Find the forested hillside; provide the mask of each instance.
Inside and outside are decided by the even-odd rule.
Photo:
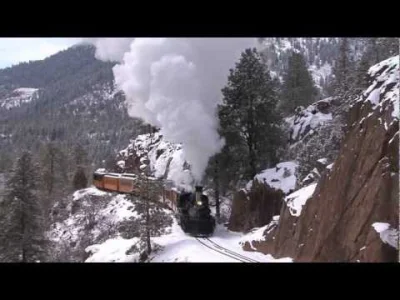
[[[68,156],[73,148],[80,144],[85,150],[87,155],[91,158],[90,165],[97,166],[102,165],[103,161],[112,156],[138,131],[140,122],[128,117],[123,103],[124,97],[114,89],[112,70],[113,64],[99,61],[94,56],[94,47],[86,45],[79,45],[58,53],[43,60],[23,63],[0,71],[0,171],[9,168],[12,160],[23,149],[31,150],[35,155],[39,153],[39,148],[52,141]],[[32,89],[33,93],[27,94]]]

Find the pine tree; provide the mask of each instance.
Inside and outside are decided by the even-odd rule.
[[[8,172],[12,166],[12,161],[10,153],[5,150],[0,152],[0,173],[4,172]]]
[[[356,74],[356,78],[355,87],[358,92],[360,92],[369,87],[369,80],[368,71],[371,65],[370,64],[368,57],[366,53],[364,53],[357,65]]]
[[[6,196],[1,227],[0,260],[12,262],[32,262],[45,260],[46,247],[47,241],[45,237],[44,228],[43,216],[40,204],[37,197],[39,180],[37,172],[38,166],[32,162],[32,155],[28,152],[24,152],[21,157],[17,160],[13,173],[7,183],[8,192]]]
[[[235,69],[231,69],[228,78],[228,84],[222,89],[223,97],[223,104],[219,106],[220,134],[225,138],[226,142],[223,152],[225,155],[230,157],[229,169],[233,171],[235,175],[243,172],[245,178],[250,179],[254,177],[261,169],[269,166],[276,161],[276,151],[281,142],[280,126],[281,118],[276,109],[277,97],[275,90],[276,87],[273,82],[265,64],[262,63],[260,56],[255,49],[248,49],[243,52],[239,61],[236,65]],[[220,168],[229,167],[221,162]]]
[[[67,170],[66,161],[66,157],[62,150],[53,142],[49,142],[42,151],[42,156],[41,160],[42,172],[43,181],[49,196],[56,190],[58,192],[64,190],[65,184],[67,180],[67,175],[66,168]]]
[[[355,82],[354,74],[355,64],[353,60],[352,60],[348,38],[342,38],[340,42],[339,49],[339,54],[333,69],[334,79],[332,83],[332,90],[334,95],[343,99],[348,97],[348,93],[354,93],[354,89],[353,89]]]
[[[369,38],[366,43],[366,49],[365,54],[367,57],[371,66],[380,62],[392,56],[399,54],[399,38]]]
[[[83,189],[87,187],[88,181],[83,168],[82,167],[78,167],[73,178],[73,186],[74,190],[76,190]]]
[[[74,149],[74,161],[76,166],[85,166],[88,162],[87,152],[81,144],[77,144]]]
[[[282,95],[280,105],[281,110],[287,115],[292,114],[297,106],[307,106],[315,101],[318,92],[315,86],[311,75],[307,68],[307,66],[304,57],[299,53],[293,53],[289,59],[287,72],[285,72],[283,79]]]

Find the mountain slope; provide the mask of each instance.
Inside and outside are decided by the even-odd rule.
[[[288,70],[288,62],[289,58],[294,51],[303,55],[308,65],[309,70],[316,86],[319,89],[321,98],[329,96],[328,88],[333,78],[333,69],[339,53],[340,38],[335,38],[332,37],[328,38],[263,38],[259,39],[262,55],[273,75],[277,77],[282,81],[284,72]],[[355,61],[359,60],[367,48],[367,39],[361,38],[348,38],[350,50],[350,58]]]
[[[103,161],[108,159],[116,154],[118,150],[140,131],[141,121],[128,117],[124,103],[124,95],[116,91],[113,80],[112,68],[114,64],[101,62],[94,57],[95,50],[93,46],[79,45],[60,52],[43,60],[26,63],[0,70],[0,137],[0,156],[4,153],[13,153],[17,155],[23,149],[27,149],[37,153],[43,143],[50,141],[60,144],[62,148],[68,151],[77,144],[82,144],[95,165],[104,165]]]

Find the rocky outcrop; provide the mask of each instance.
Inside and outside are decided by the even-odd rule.
[[[228,228],[233,231],[239,231],[243,232],[255,227],[261,227],[271,222],[273,216],[279,214],[283,202],[282,201],[285,195],[291,193],[295,188],[297,179],[295,173],[296,173],[297,163],[292,161],[278,163],[274,168],[265,169],[254,177],[255,178],[247,183],[245,188],[234,194]]]
[[[157,178],[162,178],[172,182],[175,187],[181,190],[186,190],[191,191],[194,183],[194,180],[190,171],[190,166],[186,161],[182,145],[166,141],[163,135],[159,132],[155,132],[152,134],[145,134],[139,135],[136,139],[132,140],[129,146],[118,153],[117,160],[122,165],[115,171],[122,173],[122,172],[131,173],[140,173],[141,158],[146,157],[150,160],[150,167],[152,175]]]
[[[274,189],[267,184],[260,182],[257,179],[253,181],[250,191],[241,190],[234,195],[232,203],[232,210],[228,226],[228,230],[245,232],[255,227],[261,227],[271,222],[274,215],[278,215],[282,206],[284,194],[281,190]]]
[[[299,217],[293,216],[285,205],[282,207],[279,224],[274,230],[267,235],[265,241],[246,243],[243,248],[250,251],[254,248],[261,252],[271,254],[276,257],[291,256],[295,261],[336,262],[394,262],[398,260],[398,249],[384,242],[372,225],[377,222],[384,222],[398,230],[399,226],[398,202],[399,196],[399,152],[398,93],[399,85],[398,66],[398,56],[370,68],[370,74],[374,79],[372,85],[352,107],[349,114],[348,131],[342,143],[339,155],[331,169],[327,168],[323,174],[312,196],[308,201]]]
[[[307,136],[313,134],[316,129],[327,122],[332,121],[332,114],[335,109],[339,104],[336,98],[330,97],[312,104],[305,108],[300,106],[301,107],[296,108],[295,114],[291,117],[287,118],[286,121],[289,126],[289,143],[293,144],[301,140]]]

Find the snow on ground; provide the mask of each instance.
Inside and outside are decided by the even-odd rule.
[[[240,242],[243,246],[247,241],[249,243],[254,250],[257,250],[253,247],[252,242],[255,241],[265,241],[266,237],[266,235],[272,231],[279,223],[279,220],[280,216],[278,215],[273,217],[272,221],[268,224],[264,226],[259,228],[255,228],[249,233],[242,237]]]
[[[314,192],[317,185],[317,183],[313,183],[313,184],[306,186],[287,196],[286,196],[284,200],[289,208],[291,215],[294,216],[299,217],[301,213],[302,209],[302,207],[306,204],[307,200],[311,198]]]
[[[104,196],[108,193],[101,191],[93,186],[88,188],[79,190],[73,193],[73,201],[75,201],[79,200],[88,195],[100,196]]]
[[[93,187],[77,191],[72,196],[72,202],[68,205],[67,209],[69,213],[68,217],[64,220],[53,224],[49,234],[50,239],[57,242],[63,241],[77,243],[82,237],[82,235],[91,235],[94,240],[111,226],[115,227],[119,223],[132,217],[135,218],[138,216],[134,208],[134,204],[130,201],[126,199],[124,195],[115,195],[100,191]],[[94,225],[91,229],[86,228],[90,222]],[[108,196],[111,198],[103,198]]]
[[[276,189],[280,189],[286,194],[295,189],[296,183],[296,179],[295,172],[298,165],[295,161],[289,161],[288,162],[284,162],[277,164],[275,168],[267,169],[256,175],[254,179],[256,179],[261,182],[266,182],[270,186]],[[246,190],[250,190],[252,185],[253,181],[249,181],[246,186]]]
[[[36,88],[17,88],[10,93],[8,97],[1,99],[0,100],[0,108],[11,109],[11,108],[20,106],[25,103],[31,102],[37,94],[38,89]]]
[[[200,243],[193,237],[186,235],[175,222],[172,227],[172,231],[169,235],[153,238],[154,242],[164,247],[153,259],[152,262],[241,262],[233,258],[224,255],[208,248]],[[244,235],[240,233],[233,233],[221,225],[216,227],[215,233],[210,239],[219,245],[243,256],[250,258],[259,262],[291,262],[291,258],[275,259],[270,255],[266,255],[258,252],[249,252],[243,250],[240,242]]]
[[[372,224],[372,226],[379,235],[382,242],[390,245],[398,250],[399,248],[399,232],[396,228],[391,228],[390,224],[381,222],[376,222]]]
[[[175,220],[170,229],[170,233],[157,237],[152,237],[152,243],[159,245],[161,249],[155,252],[150,255],[150,262],[191,262],[195,263],[202,262],[242,262],[238,260],[215,251],[203,245],[193,237],[185,234]],[[129,254],[129,250],[138,242],[138,238],[126,239],[118,237],[106,241],[100,244],[92,245],[85,249],[92,255],[84,262],[138,262],[138,253]],[[292,262],[291,258],[274,259],[271,255],[267,255],[257,252],[247,252],[242,249],[242,241],[245,236],[243,234],[231,232],[221,225],[218,225],[213,236],[209,238],[219,245],[241,255],[261,263],[274,262]],[[207,241],[203,241],[208,244]]]
[[[134,204],[130,201],[126,199],[125,195],[116,195],[108,204],[104,209],[100,210],[100,215],[105,216],[109,216],[107,217],[113,219],[114,222],[120,222],[124,220],[131,218],[129,217],[137,218],[138,216],[137,212],[134,209]]]
[[[84,262],[138,262],[139,257],[139,253],[127,254],[132,247],[140,240],[138,238],[124,239],[119,237],[114,239],[110,239],[101,244],[92,245],[86,248],[86,252],[91,254],[89,258]]]
[[[68,104],[69,105],[77,105],[81,103],[85,103],[86,105],[93,106],[97,105],[102,102],[107,101],[113,100],[115,95],[118,91],[115,87],[108,84],[98,84],[94,86],[93,85],[93,90],[75,99]]]
[[[125,220],[138,217],[134,204],[126,199],[124,195],[117,195],[100,191],[92,187],[76,192],[71,196],[72,200],[67,208],[69,214],[65,220],[53,224],[50,236],[53,241],[67,244],[67,248],[71,251],[79,246],[80,242],[84,237],[91,236],[90,243],[84,249],[89,256],[84,262],[138,262],[139,253],[132,250],[139,238],[123,238],[119,232],[100,238],[108,229],[108,225],[115,227]],[[193,237],[184,233],[173,216],[173,212],[165,211],[173,217],[173,225],[167,228],[166,234],[158,237],[152,237],[152,244],[161,247],[150,256],[150,262],[241,262],[236,259],[222,254],[203,245]],[[222,225],[217,225],[214,235],[210,239],[221,246],[258,262],[292,262],[291,258],[274,259],[271,255],[265,255],[259,252],[247,252],[242,249],[243,240],[254,238],[267,228],[258,229],[246,235],[230,231]],[[93,228],[87,228],[88,222],[93,216],[95,222]],[[275,216],[269,228],[278,222],[280,216]],[[71,209],[75,205],[79,209]]]

